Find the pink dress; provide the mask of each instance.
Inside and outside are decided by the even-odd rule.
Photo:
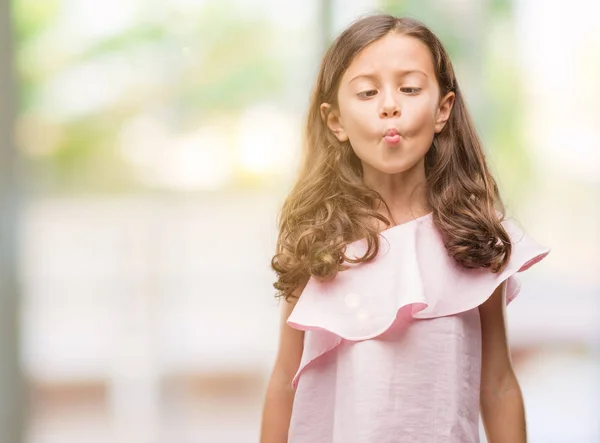
[[[338,274],[334,280],[324,283],[311,279],[286,322],[294,328],[305,331],[303,356],[292,386],[296,389],[287,443],[479,443],[479,396],[481,361],[481,332],[478,308],[502,282],[507,281],[507,305],[519,293],[519,285],[514,274],[525,270],[545,257],[550,250],[537,244],[510,221],[502,222],[514,245],[508,266],[497,275],[487,269],[469,270],[460,267],[449,256],[430,214],[383,231],[380,252],[372,262],[358,265]],[[348,245],[346,255],[361,255],[366,249],[366,242],[362,240]]]

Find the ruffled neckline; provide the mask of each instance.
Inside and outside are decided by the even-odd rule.
[[[302,293],[287,322],[293,328],[305,331],[305,348],[299,372],[313,360],[334,348],[343,340],[356,341],[376,338],[392,327],[401,309],[409,309],[414,319],[426,319],[457,314],[475,308],[484,303],[500,284],[507,281],[506,304],[510,303],[519,292],[520,286],[515,274],[522,272],[541,260],[549,253],[549,249],[538,244],[528,236],[515,224],[508,220],[501,221],[512,242],[512,252],[508,263],[502,272],[492,273],[489,268],[467,269],[460,266],[449,255],[439,232],[431,221],[432,212],[380,231],[381,240],[378,255],[370,262],[350,265],[347,270],[338,273],[332,281],[322,282],[311,278]],[[357,257],[364,255],[367,247],[366,240],[362,239],[347,245],[346,255]]]

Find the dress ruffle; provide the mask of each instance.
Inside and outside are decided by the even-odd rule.
[[[350,269],[339,273],[333,280],[324,283],[311,278],[287,321],[292,328],[306,331],[303,355],[298,371],[292,383],[295,388],[301,374],[311,362],[338,346],[342,340],[357,341],[370,339],[381,335],[393,325],[400,309],[409,309],[415,319],[425,319],[452,315],[470,310],[484,303],[501,283],[507,281],[507,304],[513,300],[521,289],[515,274],[524,271],[541,260],[549,253],[549,249],[537,244],[509,219],[502,222],[512,241],[512,252],[508,264],[501,273],[493,273],[487,268],[467,269],[460,266],[448,254],[438,230],[434,227],[431,213],[409,222],[389,228],[381,233],[380,252],[372,262],[350,265]],[[347,245],[346,256],[362,256],[367,248],[365,239]]]

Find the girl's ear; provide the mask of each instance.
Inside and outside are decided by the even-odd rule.
[[[455,98],[455,92],[449,92],[441,101],[437,111],[435,127],[435,133],[440,133],[444,127],[450,117],[454,102]]]
[[[333,133],[340,142],[344,142],[348,140],[348,137],[343,127],[339,113],[336,109],[332,108],[331,104],[327,103],[322,103],[320,106],[320,111],[321,117],[328,127]]]

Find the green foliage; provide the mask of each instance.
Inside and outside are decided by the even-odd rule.
[[[233,114],[257,101],[277,98],[283,87],[281,57],[273,48],[274,32],[264,20],[245,17],[229,2],[208,3],[190,17],[169,15],[168,6],[160,19],[148,20],[142,17],[129,28],[94,43],[75,54],[64,54],[45,39],[46,33],[56,30],[60,0],[14,0],[14,11],[19,79],[20,112],[36,115],[47,86],[67,69],[98,61],[101,70],[105,60],[120,60],[131,65],[130,69],[139,71],[140,77],[159,72],[160,81],[149,87],[128,91],[117,101],[84,115],[77,115],[66,121],[54,119],[54,124],[61,126],[60,144],[45,157],[31,159],[33,170],[46,167],[56,189],[125,189],[135,185],[135,180],[115,148],[115,139],[122,127],[138,115],[154,109],[166,110],[177,117],[178,130],[194,129],[202,115],[220,113]],[[148,72],[148,56],[157,68],[155,73]],[[193,24],[182,31],[181,21]],[[140,60],[145,60],[144,66],[138,66]],[[107,65],[106,76],[112,75]],[[39,58],[41,48],[45,58]],[[61,103],[55,103],[59,110]]]
[[[143,80],[147,75],[155,80],[131,88],[115,101],[84,115],[77,115],[65,121],[49,116],[51,124],[60,125],[60,144],[45,157],[32,159],[34,169],[46,168],[56,189],[126,189],[136,186],[135,179],[115,148],[115,141],[120,131],[131,119],[154,110],[173,119],[167,123],[184,132],[195,128],[205,116],[220,114],[233,115],[255,102],[276,99],[283,94],[286,54],[278,52],[276,34],[263,19],[246,17],[230,2],[207,2],[193,12],[172,12],[165,3],[164,15],[150,20],[144,14],[129,28],[82,48],[76,53],[64,54],[47,36],[58,30],[58,17],[63,5],[60,0],[14,0],[13,5],[19,79],[20,110],[24,114],[37,114],[47,85],[68,69],[92,62],[107,66],[116,59],[128,64]],[[448,4],[418,0],[381,0],[380,9],[390,14],[409,16],[423,21],[439,36],[456,64],[484,73],[481,103],[486,105],[474,112],[474,116],[502,176],[502,183],[512,192],[528,178],[529,165],[522,142],[520,91],[516,67],[490,52],[488,34],[475,36],[463,24],[460,15],[448,12]],[[488,30],[499,20],[511,20],[512,0],[489,0],[480,19],[488,21],[477,29],[479,33]],[[148,66],[156,66],[155,72],[148,72]],[[147,7],[159,7],[155,2]]]
[[[11,5],[12,11],[12,19],[14,24],[15,36],[18,44],[23,44],[46,29],[51,26],[56,17],[61,5],[61,0],[13,0]]]

